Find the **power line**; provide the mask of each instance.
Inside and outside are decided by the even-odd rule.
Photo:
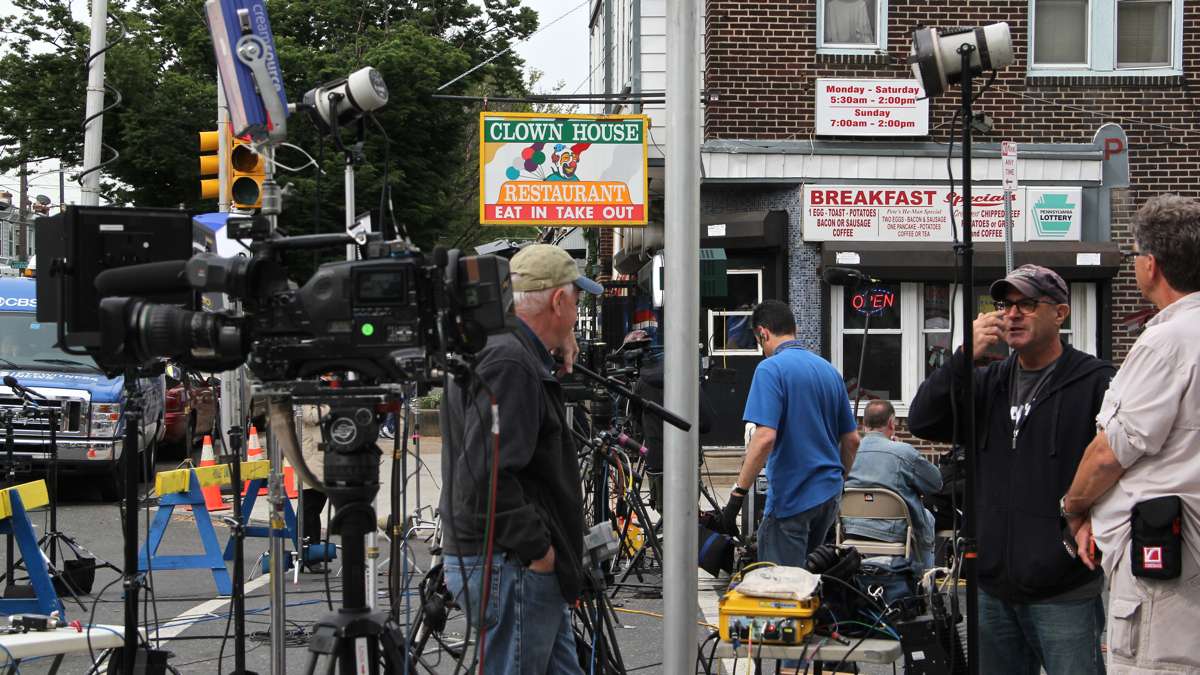
[[[539,28],[525,38],[514,42],[510,46],[457,76],[439,87],[436,91],[441,91],[495,60],[514,49],[518,45],[528,41],[536,35],[552,26],[584,6],[588,5],[591,0],[583,0],[579,4],[545,25]]]

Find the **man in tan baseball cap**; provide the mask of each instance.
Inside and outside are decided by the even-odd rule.
[[[513,290],[517,292],[534,292],[574,283],[580,290],[596,295],[604,294],[602,285],[580,274],[576,261],[564,250],[556,246],[548,244],[533,244],[522,249],[511,259],[510,272],[513,277]]]
[[[522,249],[511,260],[510,267],[516,312],[527,330],[538,338],[548,352],[561,358],[566,372],[571,372],[578,349],[574,335],[574,327],[578,317],[578,302],[581,291],[601,296],[603,288],[600,284],[580,274],[577,263],[565,250],[551,244],[533,244]]]
[[[488,580],[489,623],[483,642],[487,647],[486,674],[521,672],[582,675],[575,653],[571,609],[582,588],[583,508],[577,455],[562,389],[553,372],[556,352],[569,371],[578,350],[573,332],[581,292],[602,294],[602,286],[581,275],[573,258],[557,246],[538,244],[521,249],[509,263],[518,328],[489,338],[474,366],[472,386],[462,387],[453,379],[448,380],[441,410],[443,484],[454,487],[441,493],[445,582],[462,607],[478,608],[482,605],[484,579]]]

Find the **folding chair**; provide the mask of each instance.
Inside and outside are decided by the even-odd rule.
[[[836,543],[840,546],[852,546],[865,555],[888,555],[909,557],[911,553],[913,535],[912,522],[907,505],[899,495],[892,491],[882,488],[845,488],[836,525]],[[846,538],[842,525],[842,518],[855,518],[889,520],[903,520],[906,525],[903,542],[883,542],[871,539]]]

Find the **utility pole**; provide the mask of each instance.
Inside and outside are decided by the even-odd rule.
[[[88,79],[86,100],[83,169],[80,177],[82,192],[81,203],[86,206],[99,206],[99,187],[103,126],[103,113],[105,94],[105,49],[107,45],[107,0],[92,0],[91,31],[89,52]]]
[[[664,424],[665,487],[666,503],[665,527],[664,596],[665,604],[664,673],[683,673],[695,670],[697,637],[696,622],[698,581],[696,570],[697,544],[698,460],[697,456],[699,364],[697,354],[699,317],[700,121],[698,38],[700,0],[677,0],[667,3],[667,77],[666,81],[667,139],[665,214],[665,369],[672,374],[664,388],[664,406],[693,424],[688,432]]]
[[[28,172],[27,163],[24,157],[24,149],[19,150],[22,155],[19,171],[19,190],[17,218],[17,250],[14,257],[23,260],[28,260],[27,245],[27,231],[28,223],[27,206],[29,201],[28,194]]]

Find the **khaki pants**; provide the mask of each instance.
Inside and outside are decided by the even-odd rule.
[[[1182,574],[1177,579],[1165,581],[1135,578],[1130,572],[1129,553],[1126,547],[1110,582],[1108,617],[1108,675],[1138,674],[1145,675],[1200,673],[1200,565],[1184,550]]]

